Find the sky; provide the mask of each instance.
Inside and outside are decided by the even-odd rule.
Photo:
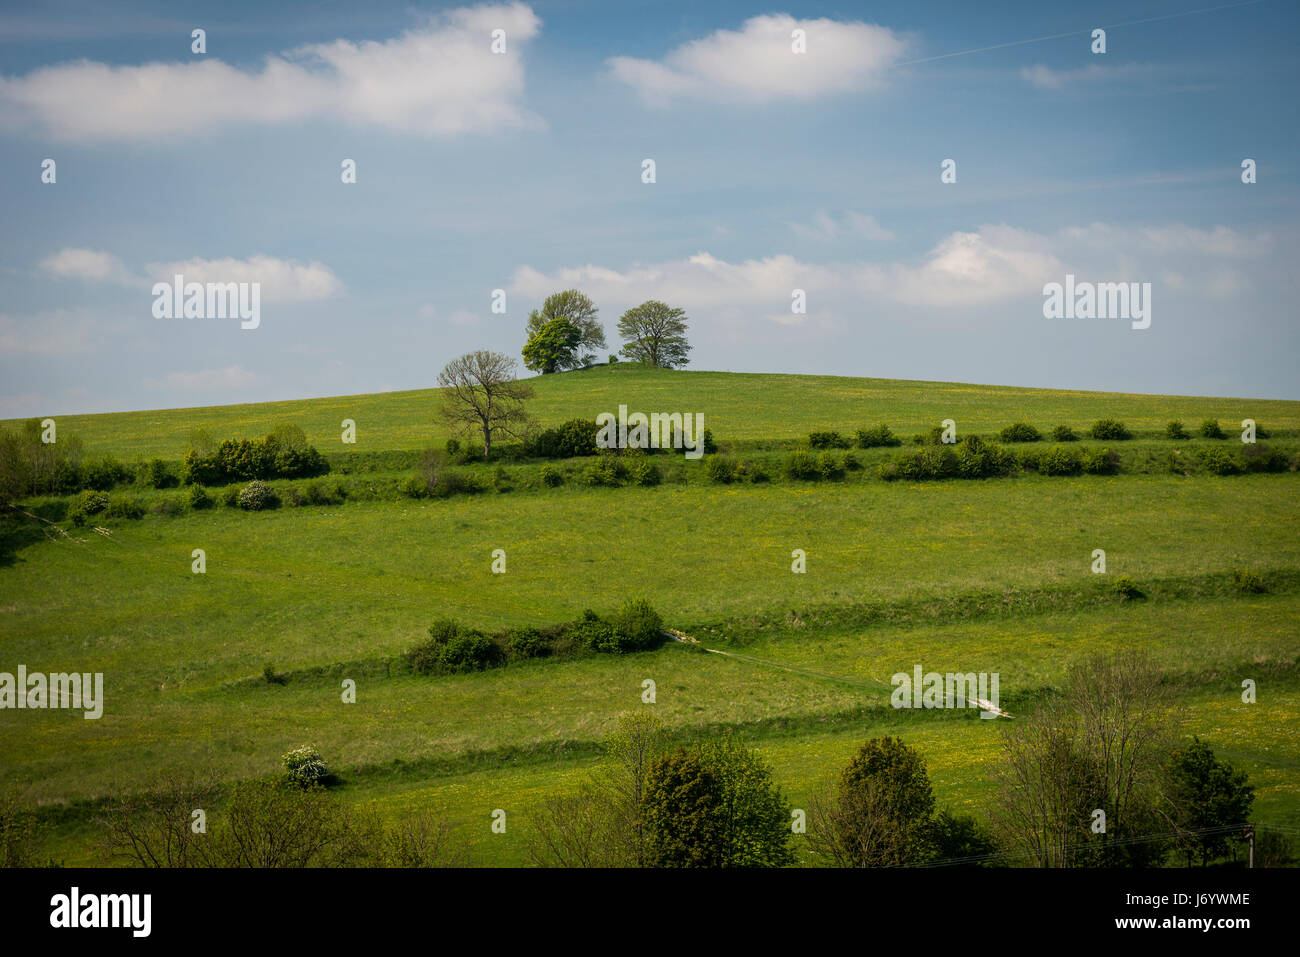
[[[1281,0],[1213,5],[1204,1],[932,3],[535,2],[531,4],[75,2],[0,6],[0,417],[200,406],[432,387],[445,362],[475,348],[520,356],[528,313],[551,292],[578,287],[596,301],[612,353],[622,312],[651,298],[686,310],[693,369],[844,375],[1130,392],[1300,399],[1296,305],[1298,4]],[[154,285],[180,273],[188,283],[258,283],[258,323],[214,317],[158,317]],[[1045,288],[1072,282],[1136,284],[1150,318],[1048,318]]]

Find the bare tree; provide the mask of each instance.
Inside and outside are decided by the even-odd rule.
[[[533,820],[533,834],[529,846],[530,858],[541,867],[632,867],[638,865],[636,822],[622,796],[596,782],[585,782],[576,793],[555,795],[548,799]]]
[[[484,445],[484,460],[489,457],[493,438],[498,435],[520,436],[529,423],[529,417],[522,403],[533,395],[532,387],[515,379],[516,361],[503,354],[484,350],[478,350],[449,361],[438,376],[438,383],[444,390],[443,417],[454,430],[466,434],[481,434]]]
[[[197,820],[194,812],[202,811],[206,828],[206,817],[212,815],[218,795],[216,776],[210,770],[178,770],[161,774],[148,782],[143,790],[132,792],[117,787],[118,795],[108,806],[99,823],[104,828],[105,849],[110,857],[144,867],[173,868],[201,866],[199,846],[205,839],[205,831],[195,831]]]

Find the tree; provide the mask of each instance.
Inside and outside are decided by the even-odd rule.
[[[484,443],[484,459],[489,459],[493,437],[503,434],[518,438],[530,421],[522,403],[533,395],[531,387],[515,379],[515,361],[502,354],[484,350],[477,350],[448,362],[438,376],[438,385],[444,389],[442,415],[453,429],[468,434],[480,433]]]
[[[1248,783],[1247,774],[1229,763],[1219,761],[1210,747],[1194,737],[1190,745],[1173,750],[1168,765],[1168,796],[1173,807],[1175,828],[1181,833],[1176,843],[1190,865],[1193,853],[1199,852],[1202,866],[1206,866],[1214,858],[1225,855],[1228,849],[1227,838],[1236,834],[1227,833],[1197,834],[1197,830],[1242,825],[1247,822],[1254,799],[1254,788]]]
[[[604,330],[597,318],[598,309],[586,295],[575,289],[569,289],[548,296],[540,310],[532,310],[526,329],[529,345],[546,325],[555,319],[565,319],[576,328],[578,336],[555,356],[555,366],[548,368],[526,362],[527,367],[535,371],[550,372],[581,367],[595,360],[594,350],[607,348]]]
[[[657,368],[671,368],[686,364],[690,346],[685,337],[687,325],[683,309],[670,307],[663,302],[652,300],[626,311],[618,322],[618,332],[627,341],[620,353],[632,360],[645,363]]]
[[[629,825],[627,829],[633,844],[632,856],[637,866],[644,866],[646,860],[644,806],[647,779],[652,761],[664,751],[666,733],[662,721],[649,710],[620,713],[617,727],[605,739],[606,752],[615,760],[616,772],[608,781],[609,788],[618,798],[616,803],[625,810]]]
[[[676,752],[655,758],[648,769],[644,805],[647,838],[648,864],[660,867],[721,867],[725,859],[726,833],[723,784],[710,766],[699,754],[679,748]]]
[[[560,317],[545,322],[533,333],[521,352],[527,368],[547,374],[553,373],[562,368],[570,361],[581,336],[580,329],[566,318]]]
[[[810,836],[814,848],[840,866],[864,867],[901,866],[922,861],[930,854],[935,803],[927,772],[920,754],[901,740],[888,736],[866,741],[841,776],[833,795],[814,803]]]
[[[722,793],[722,816],[724,832],[721,864],[725,867],[779,867],[793,863],[794,856],[789,846],[791,831],[790,807],[772,778],[771,771],[755,752],[744,747],[729,736],[704,744],[700,752],[705,764],[718,777]]]

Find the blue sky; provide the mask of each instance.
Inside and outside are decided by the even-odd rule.
[[[1213,10],[1197,2],[800,4],[672,3],[396,4],[357,4],[8,4],[0,14],[0,417],[201,405],[430,387],[446,360],[476,347],[519,355],[527,313],[550,292],[576,285],[597,301],[613,352],[619,314],[649,297],[684,308],[691,320],[692,368],[841,374],[1124,391],[1300,398],[1296,313],[1296,4],[1274,0]],[[155,319],[151,286],[180,265],[193,281],[259,281],[264,301],[256,330],[222,319]],[[1043,286],[1070,273],[1080,281],[1151,283],[1151,323],[1043,317]],[[490,312],[493,289],[506,290],[507,314]],[[342,160],[356,160],[357,183],[340,182]],[[206,30],[206,54],[191,53],[192,29]],[[490,53],[492,29],[505,29],[506,53]],[[1106,53],[1091,52],[1094,27],[1106,28]],[[940,182],[940,163],[956,160],[957,182]],[[1257,183],[1241,182],[1244,158],[1257,161]],[[790,312],[794,288],[807,293],[806,314]],[[792,29],[805,31],[807,53],[790,51]],[[56,183],[41,182],[43,159],[56,160]],[[656,183],[642,183],[643,159],[656,161]]]

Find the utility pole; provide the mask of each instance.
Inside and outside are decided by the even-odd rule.
[[[1255,823],[1249,823],[1245,826],[1243,836],[1247,837],[1249,844],[1249,851],[1248,868],[1253,868],[1254,856]]]

